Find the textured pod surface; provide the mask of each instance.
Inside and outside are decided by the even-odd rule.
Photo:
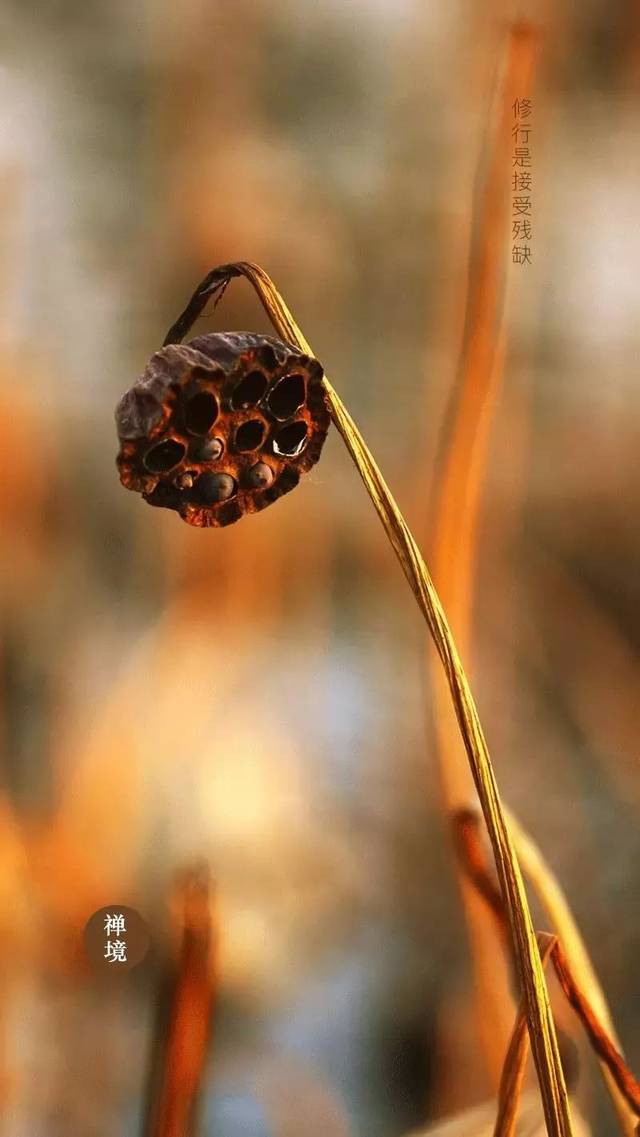
[[[200,527],[229,525],[247,513],[259,511],[296,486],[302,473],[310,469],[318,460],[330,421],[322,384],[323,371],[319,362],[275,338],[252,333],[236,332],[204,334],[185,344],[169,344],[153,355],[141,377],[119,402],[115,414],[120,446],[117,463],[123,486],[140,493],[149,504],[176,510],[187,523]]]

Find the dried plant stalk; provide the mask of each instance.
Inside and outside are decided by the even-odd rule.
[[[475,195],[464,315],[464,334],[446,429],[446,445],[437,482],[432,533],[432,570],[462,657],[468,661],[471,655],[478,538],[484,482],[496,405],[503,385],[506,344],[505,315],[510,276],[506,271],[504,252],[511,208],[504,174],[511,161],[514,99],[532,92],[542,37],[537,28],[519,21],[512,24],[505,38],[504,57],[494,84],[492,110],[476,176],[479,189]],[[457,866],[458,878],[473,962],[476,1018],[483,1054],[493,1087],[497,1089],[515,1010],[508,967],[496,941],[496,926]],[[470,800],[472,789],[469,767],[462,750],[445,683],[434,672],[435,730],[440,787],[446,814]]]
[[[149,1112],[148,1137],[188,1137],[194,1130],[195,1110],[211,1034],[211,1016],[215,993],[215,974],[214,965],[215,935],[212,925],[209,888],[209,874],[205,868],[188,869],[177,888],[175,900],[181,908],[178,918],[181,938],[177,968],[170,1001],[166,1038],[161,1042],[162,1050]]]
[[[584,992],[597,1019],[608,1035],[618,1052],[623,1056],[623,1051],[612,1020],[606,998],[592,964],[587,950],[561,886],[545,860],[539,848],[514,815],[507,809],[507,819],[520,862],[547,913],[553,928],[557,933],[573,974],[580,988]],[[602,1074],[625,1137],[635,1137],[637,1130],[637,1118],[607,1065],[600,1061]]]
[[[427,623],[446,674],[458,722],[494,852],[495,861],[509,919],[517,969],[525,1000],[527,1020],[548,1132],[553,1137],[567,1137],[572,1132],[568,1100],[546,986],[522,878],[505,818],[491,761],[475,704],[444,612],[424,560],[411,533],[355,423],[326,375],[323,381],[331,415],[353,459]],[[245,276],[255,289],[278,335],[306,353],[313,353],[285,303],[267,274],[260,267],[244,261],[219,267],[208,274],[166,337],[165,344],[181,340],[212,295],[218,297],[231,277]]]
[[[507,809],[507,820],[522,868],[529,879],[562,943],[564,949],[571,961],[572,970],[580,979],[581,986],[588,992],[590,1001],[600,1020],[618,1046],[619,1044],[606,999],[563,891],[557,879],[546,862],[538,846],[526,832],[518,819]]]
[[[640,1085],[632,1074],[595,1009],[577,975],[559,937],[555,937],[551,946],[551,959],[565,996],[579,1017],[600,1063],[604,1080],[625,1132],[636,1134],[640,1115]],[[507,921],[503,899],[492,877],[479,836],[479,818],[475,811],[467,810],[454,814],[453,821],[457,848],[463,865],[478,891],[482,895],[506,933]],[[580,938],[576,927],[575,934]],[[557,883],[555,887],[561,893]]]
[[[568,958],[559,939],[552,950],[552,958],[556,974],[567,999],[580,1018],[594,1050],[600,1061],[608,1085],[610,1079],[627,1103],[627,1112],[633,1120],[631,1132],[637,1133],[640,1116],[640,1085],[626,1065],[622,1056],[598,1018],[592,1005],[577,981]],[[615,1096],[614,1104],[618,1104]]]
[[[493,1137],[495,1121],[495,1098],[463,1110],[412,1132],[408,1137]],[[535,1088],[524,1090],[520,1098],[516,1131],[517,1137],[545,1137],[546,1127],[539,1094]],[[572,1102],[572,1113],[575,1137],[592,1137],[591,1131]],[[526,1033],[526,1021],[523,1027]]]
[[[529,1049],[524,1000],[521,998],[512,1034],[504,1061],[498,1094],[498,1107],[493,1137],[512,1137],[515,1133],[519,1106]],[[547,963],[556,938],[540,932],[537,937],[543,968]]]

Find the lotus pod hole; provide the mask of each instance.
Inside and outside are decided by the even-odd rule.
[[[145,454],[144,462],[148,470],[157,473],[171,471],[182,459],[186,449],[184,445],[175,439],[168,439],[150,448]]]
[[[250,409],[258,403],[265,393],[268,383],[267,377],[260,371],[253,371],[242,378],[231,394],[231,404],[234,409]]]
[[[185,424],[188,432],[195,435],[207,435],[218,416],[218,404],[214,394],[210,391],[204,390],[193,395],[187,400],[185,408]]]
[[[276,367],[278,363],[278,358],[272,344],[265,344],[259,348],[256,354],[258,362],[269,372],[273,371]]]
[[[306,442],[307,434],[307,424],[303,421],[296,421],[285,426],[279,429],[274,439],[274,452],[279,455],[291,457],[294,457],[300,454]]]
[[[278,381],[268,396],[268,408],[276,418],[283,420],[294,415],[303,404],[305,399],[305,381],[303,375],[296,373],[287,375]]]
[[[265,433],[265,427],[262,421],[255,419],[241,424],[236,431],[235,442],[236,449],[240,451],[254,451],[261,443]]]

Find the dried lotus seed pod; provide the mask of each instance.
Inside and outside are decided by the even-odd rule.
[[[117,464],[123,486],[141,493],[149,504],[176,510],[187,523],[199,527],[226,526],[246,514],[259,511],[296,486],[301,475],[318,461],[330,421],[322,384],[323,370],[318,361],[271,336],[235,332],[203,334],[185,344],[169,344],[153,355],[141,377],[120,400],[115,415],[120,445]]]

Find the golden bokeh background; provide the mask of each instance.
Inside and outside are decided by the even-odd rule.
[[[364,434],[425,553],[459,638],[502,790],[564,886],[605,990],[630,1066],[638,1070],[639,743],[639,359],[640,17],[634,3],[423,3],[412,0],[181,0],[51,0],[30,5],[4,0],[0,153],[0,519],[2,543],[0,630],[0,932],[0,1135],[103,1137],[143,1133],[162,976],[173,966],[172,897],[184,867],[205,860],[215,882],[219,943],[217,1012],[199,1107],[201,1134],[397,1137],[490,1099],[514,1010],[501,958],[479,958],[460,899],[446,809],[469,799],[461,747],[445,721],[423,624],[359,479],[334,429],[313,472],[272,508],[223,530],[197,531],[120,488],[113,411],[202,276],[216,264],[243,259],[260,263],[275,280]],[[133,905],[149,923],[154,947],[148,961],[117,984],[97,981],[82,953],[82,929],[93,911],[112,902]],[[532,264],[511,263],[509,91],[532,97]],[[579,1026],[553,988],[559,1028],[577,1046],[576,1106],[599,1135],[618,1131]],[[206,328],[269,330],[266,318],[246,283],[233,283]],[[437,755],[449,752],[452,783],[444,788]]]

